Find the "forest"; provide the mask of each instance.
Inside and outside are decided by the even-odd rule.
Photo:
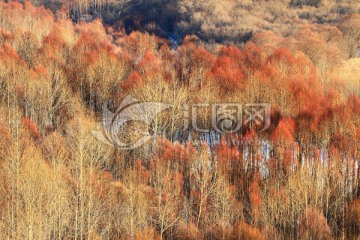
[[[97,0],[50,0],[12,1],[0,1],[0,191],[0,239],[159,239],[249,240],[296,239],[312,240],[360,239],[360,2],[340,0]],[[214,107],[239,106],[253,118],[240,118],[241,129],[230,128],[234,118],[226,119],[222,126],[214,125]],[[144,109],[124,112],[136,101],[137,105],[150,104],[157,113],[150,118]],[[149,140],[131,149],[120,148],[119,143],[131,144],[143,139],[145,133]],[[111,122],[114,132],[107,131],[108,121],[104,114],[117,115]],[[263,111],[246,110],[246,106],[271,106]],[[104,134],[107,141],[101,141],[95,132]],[[120,129],[115,121],[127,121]]]

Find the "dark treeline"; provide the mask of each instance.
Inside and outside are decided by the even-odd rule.
[[[106,25],[115,26],[117,30],[127,34],[134,30],[151,32],[166,38],[170,36],[180,41],[187,35],[195,34],[203,41],[210,43],[239,43],[248,41],[256,32],[267,30],[271,30],[283,35],[287,35],[294,30],[294,25],[309,23],[336,24],[343,17],[350,14],[360,13],[360,5],[357,1],[335,0],[248,0],[239,1],[227,0],[221,2],[213,0],[115,0],[78,0],[74,1],[60,0],[32,0],[35,5],[43,5],[55,12],[61,9],[66,9],[71,17],[75,22],[92,20],[99,17]]]

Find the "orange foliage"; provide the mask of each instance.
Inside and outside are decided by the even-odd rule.
[[[156,232],[154,228],[150,228],[148,227],[141,231],[136,231],[134,239],[137,240],[148,239],[161,240],[161,239],[160,235]]]
[[[138,62],[137,69],[140,74],[141,74],[142,78],[148,80],[152,80],[158,76],[161,72],[161,67],[159,59],[151,52],[146,52],[139,63]]]
[[[191,43],[184,43],[179,49],[179,51],[182,55],[182,57],[186,57],[188,60],[187,64],[190,69],[190,73],[191,72],[197,69],[209,69],[210,66],[214,63],[216,59],[214,55],[203,47],[201,46],[196,46],[195,44]]]
[[[244,55],[244,64],[247,69],[251,71],[254,71],[258,69],[261,69],[266,60],[266,56],[262,49],[251,42],[248,42],[244,47],[242,51]]]
[[[148,182],[148,181],[150,177],[150,173],[143,165],[141,160],[137,160],[136,163],[136,172],[139,176],[141,180],[145,183]]]
[[[332,239],[332,235],[330,227],[329,227],[326,219],[322,212],[316,209],[314,209],[310,207],[306,209],[304,213],[300,218],[298,224],[298,234],[306,239],[311,238],[313,238],[323,240]]]
[[[124,81],[120,83],[121,88],[126,91],[131,90],[135,90],[133,89],[140,88],[144,83],[144,82],[140,75],[134,70],[130,73],[130,74],[128,78]]]
[[[82,32],[82,33],[73,48],[74,54],[74,55],[78,57],[82,57],[84,63],[88,64],[96,62],[98,60],[100,47],[99,45],[91,35],[89,32]]]
[[[59,33],[59,30],[60,26],[56,26],[54,30],[51,32],[44,38],[43,45],[40,51],[43,56],[48,60],[60,61],[60,62],[64,59],[61,59],[61,55],[59,56],[60,52],[61,54],[64,47],[65,49],[66,43],[65,41]]]
[[[274,132],[272,133],[271,138],[272,141],[275,142],[279,141],[291,144],[295,143],[294,142],[295,130],[295,123],[293,119],[281,119],[279,122],[279,123]]]
[[[231,165],[241,163],[242,159],[242,153],[237,149],[237,145],[232,147],[227,144],[226,141],[225,137],[223,137],[220,144],[218,146],[216,150],[216,155],[218,156],[218,160],[219,168],[223,170],[225,172],[230,171]]]
[[[233,233],[234,231],[233,235],[235,239],[248,240],[265,240],[265,236],[262,234],[260,230],[250,225],[244,221],[239,222],[241,223],[236,224]]]
[[[165,138],[160,138],[159,140],[158,138],[157,151],[158,151],[157,156],[159,157],[160,161],[167,161],[169,160],[183,164],[187,162],[192,160],[192,156],[196,151],[191,143],[187,143],[186,146],[183,145],[178,142],[173,143],[168,140]]]
[[[199,228],[192,222],[188,222],[189,223],[182,221],[181,220],[177,227],[176,231],[176,235],[180,238],[192,240],[195,240],[201,238],[201,232]]]
[[[75,25],[75,31],[81,33],[86,34],[85,38],[89,38],[93,41],[99,44],[100,43],[104,43],[105,45],[109,45],[111,40],[107,34],[102,23],[99,19],[97,19],[91,22],[83,23],[82,23]]]
[[[4,43],[0,50],[0,55],[2,60],[9,61],[9,62],[14,61],[19,61],[20,59],[17,53],[13,47],[9,44],[8,43]]]
[[[225,46],[220,49],[219,55],[217,59],[213,65],[209,73],[211,78],[213,78],[222,90],[224,94],[244,89],[247,78],[243,64],[245,57],[243,53],[235,46],[225,47]]]
[[[27,128],[29,132],[34,139],[37,139],[41,137],[41,135],[36,126],[35,123],[32,122],[30,118],[26,117],[23,118],[23,123]]]
[[[157,38],[148,34],[143,34],[139,32],[132,32],[131,34],[120,39],[116,42],[123,50],[121,51],[125,51],[130,57],[132,61],[132,62],[136,63],[140,61],[144,57],[145,53],[149,52],[154,53],[161,41]]]
[[[360,234],[360,199],[357,199],[347,204],[346,209],[346,215],[345,213],[346,219],[346,223],[348,226],[352,226],[353,227],[349,228],[347,234],[348,234],[348,238],[355,238],[359,236]]]
[[[260,174],[258,173],[256,173],[253,178],[253,180],[251,184],[250,185],[249,189],[250,201],[252,205],[253,209],[258,209],[261,207],[262,203],[260,188],[259,182],[260,180]]]

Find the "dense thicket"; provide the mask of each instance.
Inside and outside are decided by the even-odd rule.
[[[211,52],[194,37],[186,37],[182,45],[175,50],[170,49],[164,39],[137,31],[123,37],[115,28],[105,28],[100,20],[74,24],[63,10],[55,14],[43,7],[35,7],[30,3],[0,2],[0,166],[0,239],[307,239],[311,236],[316,239],[358,238],[360,234],[360,182],[359,165],[360,137],[360,89],[359,60],[357,50],[360,40],[359,15],[353,14],[344,18],[336,25],[300,24],[287,36],[269,31],[261,31],[241,48],[231,45],[213,46]],[[120,150],[98,141],[90,132],[99,128],[102,116],[102,107],[109,99],[120,103],[128,94],[144,102],[161,102],[172,104],[173,108],[158,115],[147,129],[158,137],[139,148],[131,151]],[[255,124],[244,125],[241,131],[217,136],[198,133],[191,128],[179,135],[177,131],[183,127],[183,106],[199,103],[267,103],[271,104],[271,126],[266,132],[260,132]],[[199,111],[198,124],[203,127],[209,122],[209,112]],[[120,138],[131,141],[138,135],[125,132]],[[144,128],[135,121],[128,130]],[[301,1],[305,10],[313,1]],[[292,0],[291,5],[297,8],[300,3]],[[322,0],[319,8],[328,2]]]

